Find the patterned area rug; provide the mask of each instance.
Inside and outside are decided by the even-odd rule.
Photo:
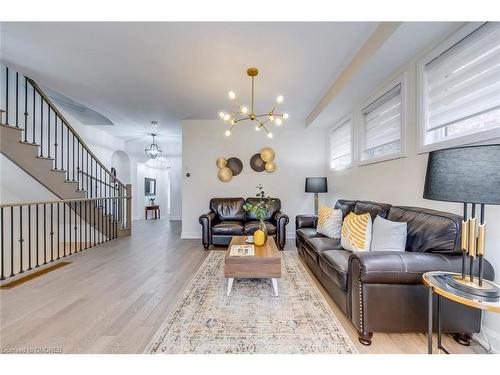
[[[165,322],[146,349],[147,353],[167,353],[176,354],[187,353],[281,353],[285,354],[302,353],[321,353],[340,354],[357,353],[355,347],[298,258],[296,253],[282,252],[282,276],[279,280],[279,297],[274,296],[271,281],[266,279],[235,279],[230,297],[226,295],[227,282],[223,275],[224,265],[224,252],[213,251],[207,257],[171,315]]]

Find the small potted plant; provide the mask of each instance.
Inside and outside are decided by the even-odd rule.
[[[259,202],[255,204],[245,203],[243,207],[245,211],[254,213],[256,217],[259,221],[259,228],[254,234],[254,238],[255,244],[259,246],[263,245],[266,241],[268,237],[268,232],[264,220],[266,217],[273,202],[273,198],[266,196],[260,183],[257,187],[258,191],[255,197],[259,198]],[[262,237],[262,240],[259,238]]]
[[[150,206],[154,206],[155,204],[155,197],[151,197],[150,199],[149,197],[150,205]]]

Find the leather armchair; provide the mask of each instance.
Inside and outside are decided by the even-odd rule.
[[[254,214],[243,210],[245,199],[241,198],[213,198],[210,202],[210,211],[200,216],[199,221],[202,227],[202,243],[206,251],[213,245],[219,245],[223,246],[228,245],[233,235],[252,235],[258,228],[259,223]],[[289,217],[281,211],[281,203],[279,199],[274,198],[273,203],[269,210],[268,214],[264,221],[268,230],[269,235],[274,237],[277,245],[280,250],[284,249],[286,242],[286,226],[289,222]],[[259,198],[246,198],[247,202],[255,203]]]

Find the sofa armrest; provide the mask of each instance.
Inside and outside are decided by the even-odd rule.
[[[199,222],[202,226],[202,243],[205,249],[209,249],[208,248],[211,244],[211,229],[213,225],[216,221],[217,220],[217,216],[215,212],[211,211],[205,214],[204,214],[199,217]]]
[[[285,214],[280,211],[279,211],[274,214],[273,219],[274,222],[276,226],[276,242],[279,249],[283,250],[286,244],[286,226],[289,222],[289,217]]]
[[[199,219],[199,223],[202,225],[207,224],[211,224],[214,220],[215,222],[216,214],[216,213],[212,211],[209,212],[201,215],[200,215]]]
[[[316,215],[297,215],[295,219],[296,225],[296,229],[305,228],[316,228],[317,224],[318,216]]]
[[[358,263],[355,270],[359,273],[358,278],[362,283],[399,284],[422,284],[422,274],[429,271],[461,272],[462,262],[461,256],[432,253],[403,252],[391,251],[383,251],[369,252],[355,252],[350,255],[349,262],[349,274],[352,275],[357,272],[351,272],[354,262]],[[487,279],[492,279],[494,275],[493,267],[485,258],[483,262],[484,276]],[[478,274],[478,261],[475,265],[474,273]],[[469,269],[467,257],[466,269]]]

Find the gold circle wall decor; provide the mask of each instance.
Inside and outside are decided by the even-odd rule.
[[[230,168],[226,167],[222,167],[224,168],[220,168],[218,172],[218,177],[220,181],[224,182],[228,182],[232,179],[233,175],[233,173]]]
[[[267,163],[272,162],[273,162],[275,157],[275,153],[273,149],[269,147],[265,147],[260,151],[260,155],[263,161]]]
[[[227,160],[226,159],[221,157],[217,159],[216,164],[219,169],[226,167],[227,163]]]
[[[265,168],[266,172],[271,173],[273,173],[276,169],[276,163],[272,162],[268,162],[265,164]]]

